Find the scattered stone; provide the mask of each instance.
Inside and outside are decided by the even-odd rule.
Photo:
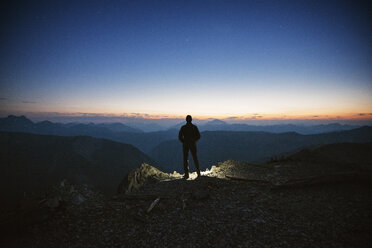
[[[60,184],[61,189],[62,188],[65,187],[65,180],[62,180]]]
[[[72,203],[76,205],[79,205],[83,203],[86,199],[84,196],[79,193],[80,194],[78,194],[73,198]]]
[[[62,202],[62,200],[61,196],[57,195],[59,196],[55,196],[46,200],[45,204],[47,207],[52,209],[57,208],[59,207],[61,202]]]

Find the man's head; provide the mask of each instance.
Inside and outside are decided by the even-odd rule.
[[[187,115],[186,118],[187,123],[191,123],[192,119],[191,115]]]

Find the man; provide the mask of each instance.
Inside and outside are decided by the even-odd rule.
[[[186,124],[182,126],[179,132],[179,139],[183,144],[183,157],[184,171],[185,173],[184,178],[187,179],[189,178],[188,158],[188,154],[190,150],[191,151],[198,177],[200,177],[200,171],[199,164],[197,156],[196,142],[200,139],[200,134],[198,129],[197,126],[192,124],[192,117],[189,115],[187,115],[186,120]]]

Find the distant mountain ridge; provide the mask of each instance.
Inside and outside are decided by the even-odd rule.
[[[367,170],[371,173],[372,171],[372,143],[338,143],[336,144],[331,144],[318,147],[311,149],[307,148],[300,151],[285,158],[284,159],[285,162],[305,162],[319,164],[327,164],[328,167],[331,163],[352,165]]]
[[[81,184],[88,184],[99,190],[108,194],[113,194],[124,175],[144,162],[154,164],[156,164],[153,160],[132,145],[84,136],[66,137],[25,133],[5,132],[0,132],[0,191],[3,199],[13,199],[14,201],[20,198],[24,193],[29,194],[33,192],[40,191],[57,183],[64,179]]]
[[[157,145],[166,140],[169,140],[177,136],[178,130],[161,131],[145,133],[137,129],[132,128],[120,123],[85,124],[79,123],[66,123],[68,124],[55,123],[48,121],[44,121],[35,123],[23,116],[18,117],[16,116],[9,116],[5,118],[0,118],[0,131],[16,132],[20,132],[49,135],[70,136],[84,135],[98,138],[102,138],[133,145],[144,152],[149,152]]]
[[[11,115],[5,118],[0,118],[0,131],[31,132],[31,133],[48,134],[61,135],[65,136],[78,135],[83,134],[80,132],[84,132],[88,134],[93,132],[106,134],[112,132],[131,132],[135,133],[144,131],[129,126],[121,123],[97,123],[99,124],[89,123],[86,124],[82,123],[68,123],[64,124],[60,123],[55,123],[48,121],[43,121],[35,123],[28,119],[24,116],[15,116]]]
[[[357,143],[372,142],[372,128],[367,126],[352,130],[308,135],[304,135],[293,132],[283,133],[278,134],[263,132],[242,132],[220,131],[206,131],[201,133],[201,138],[198,144],[198,149],[199,159],[202,169],[214,164],[231,159],[236,160],[252,162],[262,162],[269,159],[270,157],[282,154],[288,154],[299,150],[305,147],[348,142]],[[174,140],[164,141],[150,152],[149,155],[170,172],[174,170],[182,168],[182,151],[180,142],[174,138]],[[189,157],[190,162],[193,160]]]
[[[35,123],[23,116],[9,116],[5,118],[0,118],[0,131],[22,132],[38,134],[69,136],[85,135],[97,138],[102,138],[133,145],[145,153],[149,154],[159,145],[163,142],[177,138],[179,129],[185,122],[180,123],[172,128],[164,131],[144,132],[120,123],[102,123],[98,124],[68,123],[64,124],[45,121]],[[290,124],[286,125],[258,126],[243,124],[229,124],[223,121],[217,119],[198,126],[200,131],[217,131],[240,132],[260,132],[279,133],[291,131],[296,131],[302,134],[306,134],[321,133],[333,131],[340,131],[352,129],[355,126],[347,125],[342,125],[337,123],[333,124],[310,126],[299,126]]]
[[[205,124],[198,125],[199,131],[240,131],[263,132],[277,133],[292,132],[296,132],[300,134],[313,134],[330,132],[339,131],[344,131],[354,129],[361,126],[355,125],[350,125],[335,123],[315,125],[304,125],[286,124],[264,125],[255,125],[243,124],[236,123],[230,124],[224,121],[218,119],[214,119],[214,120],[206,122]],[[171,127],[170,129],[178,129],[184,124],[183,122],[178,124]]]

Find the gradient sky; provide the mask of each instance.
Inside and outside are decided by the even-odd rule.
[[[55,112],[76,114],[83,113],[115,115],[183,116],[188,113],[201,117],[225,117],[296,118],[372,118],[372,56],[371,3],[353,1],[129,1],[9,1],[1,7],[0,68],[0,112],[7,113]]]

